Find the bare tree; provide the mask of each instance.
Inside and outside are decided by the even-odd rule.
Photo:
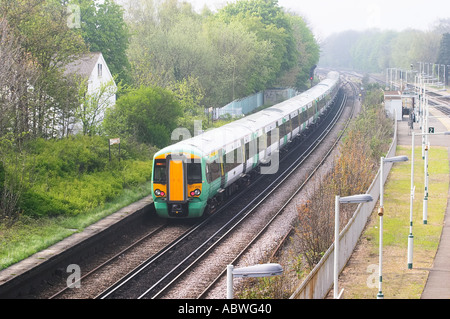
[[[29,126],[29,115],[30,105],[29,101],[33,99],[34,92],[33,87],[37,79],[39,73],[38,68],[29,54],[25,53],[20,46],[19,40],[12,31],[6,19],[0,17],[0,61],[3,61],[0,65],[0,136],[12,132],[17,138],[21,139],[24,132],[28,132]]]

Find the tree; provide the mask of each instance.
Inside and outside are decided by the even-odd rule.
[[[76,118],[80,120],[82,125],[82,131],[83,135],[91,135],[100,133],[101,122],[107,109],[113,106],[111,103],[111,97],[115,96],[117,89],[114,80],[108,82],[100,85],[100,87],[93,92],[88,92],[87,79],[83,79],[78,86],[79,90],[78,92],[79,96],[78,100],[79,106],[78,106],[75,114]]]
[[[239,21],[233,21],[227,24],[218,20],[211,20],[206,25],[205,31],[207,39],[214,51],[214,55],[217,61],[215,65],[215,70],[216,78],[214,82],[215,87],[210,88],[215,91],[216,98],[224,104],[230,101],[249,95],[266,88],[269,82],[274,80],[273,65],[276,61],[271,53],[273,46],[269,41],[258,40],[256,34],[250,31]]]
[[[34,86],[39,75],[39,71],[34,60],[28,55],[24,51],[20,46],[20,40],[14,33],[14,29],[11,29],[6,19],[0,19],[0,115],[0,137],[11,131],[15,137],[21,136],[23,132],[28,132],[29,128],[29,106],[28,101],[36,97],[32,90],[28,90],[28,86]]]
[[[445,80],[447,86],[448,84],[449,73],[450,63],[450,33],[447,33],[443,34],[442,39],[440,45],[437,61],[437,63],[442,65],[446,65],[446,69]]]
[[[171,133],[177,126],[177,118],[182,115],[181,108],[173,93],[165,89],[157,87],[142,87],[138,89],[133,89],[120,97],[114,107],[106,111],[106,116],[103,125],[106,134],[113,137],[129,138],[140,143],[150,144],[161,148],[167,146],[170,142]]]
[[[308,27],[303,18],[292,14],[287,15],[292,26],[292,30],[296,45],[297,55],[297,60],[295,66],[288,71],[281,81],[280,85],[287,86],[295,86],[297,89],[302,90],[306,89],[305,81],[309,75],[309,71],[318,63],[320,54],[320,48],[312,32]]]
[[[78,29],[68,27],[67,20],[68,16],[67,9],[59,0],[36,0],[14,1],[4,0],[5,6],[0,7],[0,12],[13,28],[13,34],[19,40],[18,44],[33,67],[39,71],[32,83],[24,82],[21,88],[27,92],[27,97],[17,100],[15,107],[22,108],[22,104],[27,106],[24,122],[26,126],[21,127],[18,133],[29,132],[31,137],[54,137],[59,125],[60,107],[67,104],[65,99],[73,97],[65,93],[67,87],[63,85],[64,81],[61,66],[75,60],[77,56],[86,51],[86,47]]]
[[[236,19],[247,26],[248,30],[254,32],[257,36],[259,40],[265,40],[275,44],[271,52],[276,58],[279,64],[273,66],[277,76],[280,76],[295,65],[297,53],[291,25],[289,20],[278,4],[278,0],[247,0],[245,1],[239,1],[235,3],[230,3],[218,12],[218,17],[228,23]]]
[[[84,40],[89,47],[90,52],[102,52],[112,74],[117,76],[119,82],[130,83],[130,64],[126,54],[129,44],[130,33],[128,27],[123,18],[123,8],[111,0],[106,0],[101,2],[88,0],[72,0],[71,3],[80,6],[81,33]]]

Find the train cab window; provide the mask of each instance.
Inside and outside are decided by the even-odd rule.
[[[202,183],[202,176],[201,163],[197,163],[193,161],[187,163],[187,176],[188,184]]]
[[[164,184],[167,182],[167,178],[166,161],[165,159],[156,159],[154,163],[154,175],[153,182]]]

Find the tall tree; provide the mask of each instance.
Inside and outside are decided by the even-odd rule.
[[[13,28],[13,32],[20,42],[19,44],[25,54],[34,64],[35,68],[39,70],[39,75],[32,87],[28,85],[22,86],[33,93],[33,98],[23,99],[17,102],[27,104],[27,127],[23,129],[30,132],[33,137],[52,137],[59,124],[58,120],[61,106],[66,102],[61,98],[72,98],[67,94],[61,93],[68,88],[63,85],[63,71],[60,67],[73,60],[80,54],[86,51],[86,47],[80,33],[77,29],[69,27],[67,22],[68,17],[67,8],[58,0],[31,0],[17,1],[3,0],[0,12]]]
[[[218,16],[226,22],[229,22],[235,19],[239,20],[247,26],[250,31],[255,32],[260,40],[266,40],[271,42],[275,45],[271,53],[281,62],[278,70],[277,68],[277,75],[280,76],[295,65],[297,52],[290,22],[286,15],[278,4],[278,0],[242,0],[235,3],[230,3],[218,12]]]
[[[112,0],[97,1],[87,0],[71,0],[70,4],[79,5],[80,9],[80,19],[81,33],[84,40],[89,47],[90,52],[102,52],[106,62],[112,74],[118,76],[118,81],[122,80],[126,83],[130,83],[130,64],[126,54],[129,45],[130,33],[127,25],[124,20],[124,12],[123,8]]]
[[[6,19],[0,18],[0,115],[0,137],[8,133],[12,133],[20,141],[23,132],[28,132],[29,128],[29,106],[27,102],[35,97],[34,91],[28,89],[28,85],[35,85],[39,75],[39,71],[34,60],[20,47],[20,42],[18,38],[10,27]]]
[[[450,33],[444,33],[442,37],[439,50],[437,62],[439,64],[446,65],[446,68],[445,81],[448,86],[449,81],[450,65]]]
[[[295,66],[289,70],[281,83],[284,86],[293,86],[301,90],[303,90],[307,88],[305,81],[308,79],[309,71],[312,67],[318,63],[320,52],[320,48],[313,34],[302,17],[292,14],[288,14],[287,16],[291,22],[293,35],[296,43],[297,59]]]
[[[132,90],[118,99],[115,107],[106,110],[106,116],[103,125],[107,134],[114,137],[129,138],[140,143],[144,143],[154,145],[161,148],[167,146],[170,142],[172,132],[177,126],[177,120],[182,114],[180,105],[173,93],[165,89],[154,87],[140,87],[142,88]]]

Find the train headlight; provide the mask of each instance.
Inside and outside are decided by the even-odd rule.
[[[199,189],[196,189],[192,191],[191,190],[190,195],[191,197],[198,196],[200,196],[201,192]]]
[[[163,196],[161,197],[165,196],[165,193],[162,191],[158,189],[157,188],[154,192],[155,195],[158,196]]]

